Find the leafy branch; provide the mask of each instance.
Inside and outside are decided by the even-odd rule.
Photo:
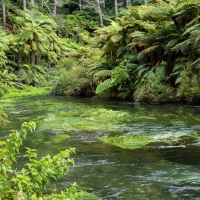
[[[71,185],[66,191],[59,194],[51,194],[46,197],[43,193],[46,188],[49,184],[51,179],[57,180],[63,176],[68,173],[69,167],[74,164],[74,160],[70,158],[70,153],[75,153],[75,149],[73,148],[63,151],[52,157],[49,154],[39,159],[35,149],[26,148],[25,158],[28,158],[29,162],[25,164],[21,170],[13,169],[12,163],[16,161],[16,154],[19,153],[19,150],[22,144],[22,140],[26,138],[28,131],[34,131],[36,127],[36,122],[30,122],[28,123],[24,122],[21,127],[21,131],[12,130],[7,140],[5,141],[0,141],[0,199],[19,199],[55,199],[57,196],[61,199],[70,199],[73,195],[73,199],[77,199],[83,194],[77,191],[76,184]]]

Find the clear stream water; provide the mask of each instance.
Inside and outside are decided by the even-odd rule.
[[[25,121],[34,121],[38,124],[35,132],[28,135],[24,145],[38,150],[39,157],[48,154],[54,155],[62,150],[72,147],[76,147],[76,154],[71,156],[75,159],[75,165],[70,168],[69,174],[57,182],[58,187],[62,189],[75,182],[89,192],[93,193],[106,200],[122,200],[156,200],[189,199],[200,200],[200,143],[198,139],[200,136],[200,107],[195,107],[179,104],[157,104],[153,105],[145,104],[136,104],[126,101],[101,100],[86,98],[58,97],[45,96],[31,97],[18,98],[10,100],[0,100],[0,105],[3,106],[9,117],[10,123],[5,127],[0,129],[0,139],[5,139],[11,129],[19,129],[21,124]],[[178,142],[169,144],[159,141],[151,143],[141,148],[133,149],[123,149],[113,145],[105,144],[98,139],[103,136],[127,135],[125,134],[140,135],[150,135],[156,138],[177,138]],[[19,166],[23,165],[23,158],[20,159]]]

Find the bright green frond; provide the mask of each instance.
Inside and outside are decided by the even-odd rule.
[[[110,82],[111,84],[111,79],[106,79],[106,80],[98,85],[96,89],[95,93],[98,94],[106,90],[111,87]]]

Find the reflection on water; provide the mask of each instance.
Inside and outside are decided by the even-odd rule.
[[[191,199],[200,199],[200,145],[198,140],[192,136],[197,136],[200,131],[200,107],[188,107],[180,104],[144,105],[140,105],[129,102],[81,98],[57,97],[42,96],[38,97],[21,98],[10,101],[2,100],[0,103],[5,109],[9,117],[10,123],[7,127],[0,129],[0,138],[6,138],[10,129],[19,129],[21,123],[25,121],[36,121],[37,125],[37,130],[33,135],[31,133],[23,145],[38,149],[39,156],[47,154],[54,154],[64,149],[71,147],[76,147],[75,164],[70,170],[69,174],[57,183],[59,188],[64,188],[74,182],[83,187],[88,191],[98,195],[103,199],[148,200]],[[142,135],[148,134],[159,140],[157,142],[153,142],[142,148],[131,150],[122,149],[113,145],[103,144],[98,138],[104,136],[122,135],[125,134]],[[169,144],[159,141],[160,138],[178,138],[178,142]],[[23,163],[22,159],[19,165]]]

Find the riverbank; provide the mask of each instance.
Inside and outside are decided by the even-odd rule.
[[[9,89],[9,90],[6,94],[1,97],[1,98],[5,99],[19,97],[31,96],[46,95],[50,94],[50,92],[51,88],[49,87],[41,87],[37,88],[32,86],[22,85],[21,88],[14,88],[14,87]]]

